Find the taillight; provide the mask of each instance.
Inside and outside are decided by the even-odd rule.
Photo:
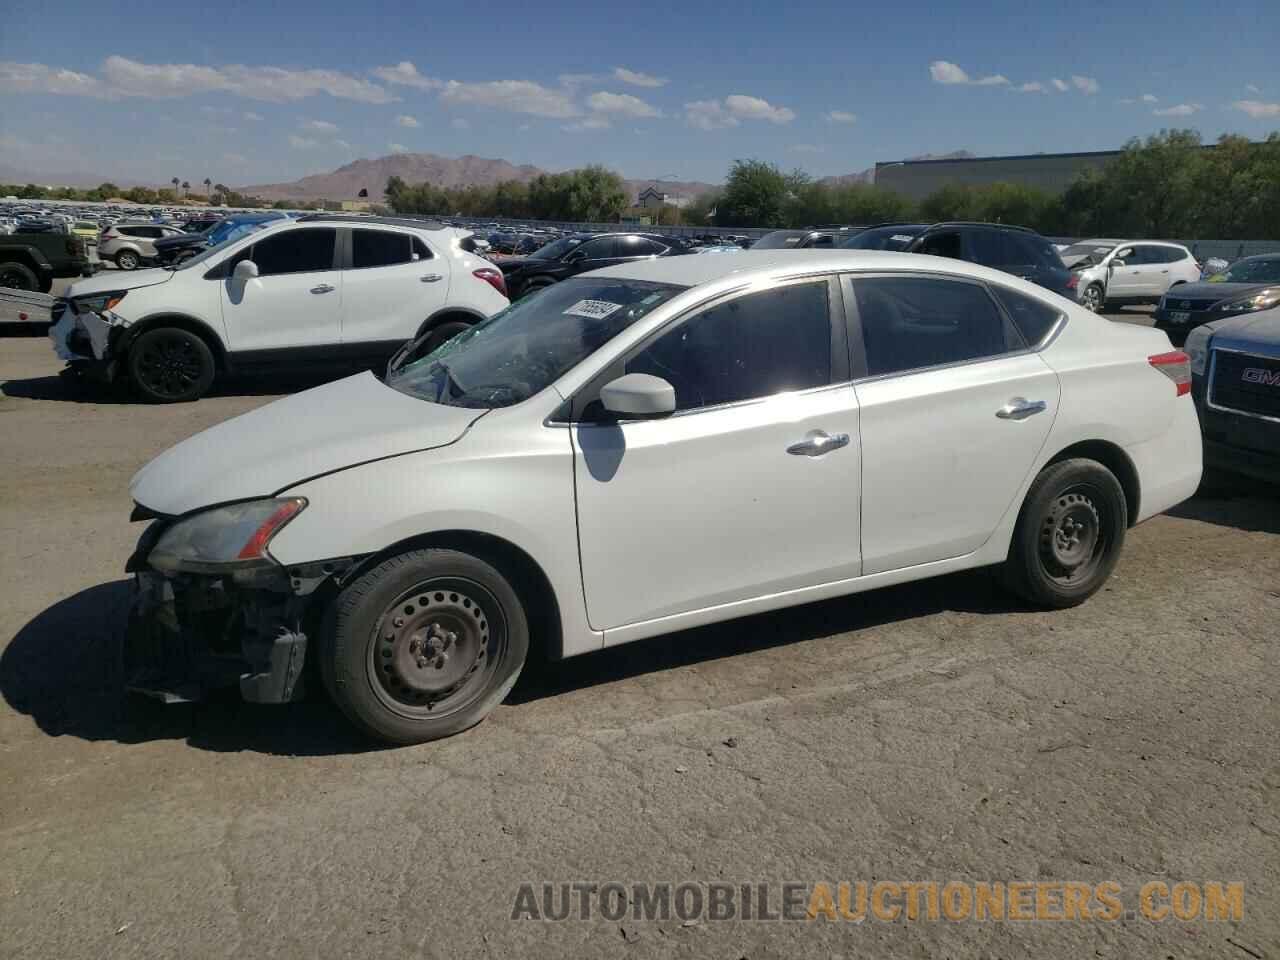
[[[488,283],[498,292],[504,297],[508,297],[504,276],[501,271],[493,267],[482,267],[473,271],[473,276],[482,280]]]
[[[1177,396],[1183,396],[1191,391],[1191,366],[1190,357],[1185,352],[1178,350],[1168,352],[1151,356],[1147,359],[1153,367],[1173,381],[1176,386]]]
[[[1066,289],[1073,290],[1077,289],[1079,279],[1078,275],[1073,273],[1069,277],[1066,284]]]

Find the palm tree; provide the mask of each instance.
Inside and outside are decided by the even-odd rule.
[[[210,178],[206,177],[203,182],[206,187],[206,194],[208,198],[211,193],[212,182]]]
[[[182,188],[184,197],[186,197],[190,189],[190,185],[188,181],[182,181]]]
[[[172,184],[176,193],[181,181],[178,177],[174,177],[170,181]]]

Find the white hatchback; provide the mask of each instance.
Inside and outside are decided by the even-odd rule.
[[[1026,601],[1050,608],[1079,604],[1100,588],[1116,564],[1127,529],[1191,496],[1201,478],[1200,443],[1187,359],[1156,330],[1109,323],[1052,293],[1005,273],[950,259],[861,251],[769,251],[636,262],[568,279],[517,303],[431,352],[421,342],[401,352],[384,384],[368,373],[284,399],[189,438],[142,469],[131,483],[136,519],[152,518],[129,565],[140,584],[125,657],[132,688],[168,697],[195,697],[217,683],[237,683],[248,700],[278,702],[300,696],[303,661],[315,659],[330,695],[359,726],[393,742],[425,741],[474,725],[507,695],[532,650],[557,659],[707,623],[975,567],[1000,566],[1005,583]]]

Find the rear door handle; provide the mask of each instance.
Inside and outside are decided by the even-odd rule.
[[[849,435],[845,433],[830,435],[818,429],[807,433],[804,440],[792,444],[786,448],[787,453],[800,456],[817,457],[848,445],[850,441]]]
[[[322,294],[335,291],[335,287],[328,284],[320,284],[310,289],[311,294]]]
[[[431,274],[424,275],[420,278],[421,282],[428,283],[432,283],[437,282],[443,279],[442,275],[433,273]]]
[[[1015,397],[1008,403],[996,411],[996,416],[1002,419],[1023,420],[1047,409],[1047,403],[1043,401],[1030,401],[1020,397]]]

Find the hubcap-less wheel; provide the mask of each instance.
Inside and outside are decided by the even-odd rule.
[[[203,360],[193,343],[187,336],[176,334],[152,338],[142,345],[136,368],[138,377],[145,387],[159,396],[167,398],[181,397],[196,383],[203,373]]]
[[[26,273],[12,268],[0,272],[0,287],[22,290],[34,290],[34,286]]]
[[[465,708],[487,688],[492,674],[497,670],[506,648],[506,633],[500,607],[490,591],[472,580],[457,578],[438,578],[424,582],[401,594],[378,619],[369,653],[375,695],[386,707],[403,716],[417,719],[441,717]]]
[[[1088,578],[1099,563],[1105,548],[1102,519],[1093,500],[1083,492],[1065,492],[1054,501],[1041,527],[1040,542],[1040,556],[1049,577],[1056,582],[1066,585]]]
[[[1094,284],[1085,289],[1083,304],[1086,308],[1095,313],[1100,311],[1103,305],[1101,289]]]

